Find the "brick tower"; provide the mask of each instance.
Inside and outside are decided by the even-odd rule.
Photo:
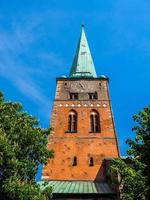
[[[86,37],[83,25],[82,27],[81,34],[71,69],[69,77],[63,77],[57,78],[57,83],[56,94],[53,107],[51,119],[52,134],[49,137],[48,148],[53,149],[55,153],[55,157],[49,160],[48,164],[43,167],[42,179],[46,180],[87,181],[106,181],[104,162],[104,159],[109,158],[119,157],[119,152],[112,111],[108,86],[108,78],[104,76],[97,76],[91,54]]]

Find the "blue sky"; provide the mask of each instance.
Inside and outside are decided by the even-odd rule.
[[[0,0],[0,89],[4,92],[7,99],[21,102],[27,112],[38,117],[42,126],[45,127],[49,126],[50,113],[55,93],[55,78],[61,75],[68,75],[75,51],[80,32],[80,27],[83,22],[85,25],[85,30],[93,57],[98,76],[104,74],[110,78],[110,92],[118,137],[122,155],[125,155],[126,149],[125,140],[135,134],[131,134],[131,128],[134,124],[131,116],[150,104],[150,91],[149,93],[150,82],[150,0],[94,0],[90,1],[84,0],[65,0],[61,1],[55,0]]]

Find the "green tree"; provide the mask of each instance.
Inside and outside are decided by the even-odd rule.
[[[150,106],[147,106],[140,112],[136,115],[132,116],[136,124],[132,129],[135,133],[135,138],[133,139],[129,139],[125,142],[130,145],[128,146],[130,147],[128,151],[127,150],[127,155],[129,156],[126,160],[116,159],[111,163],[110,168],[111,171],[119,174],[121,178],[121,182],[118,184],[122,185],[121,190],[122,199],[128,200],[141,199],[150,199]]]
[[[38,120],[25,112],[23,112],[21,104],[19,103],[8,102],[4,100],[3,94],[0,91],[0,200],[9,200],[13,199],[18,200],[45,200],[47,196],[40,192],[39,188],[35,181],[35,175],[37,171],[39,163],[46,164],[48,159],[53,156],[53,151],[47,150],[47,138],[50,132],[50,129],[44,129],[40,128]]]
[[[135,159],[131,158],[124,160],[120,158],[112,160],[110,167],[110,173],[112,173],[116,175],[116,176],[113,177],[112,182],[116,187],[117,185],[119,190],[120,195],[119,195],[121,200],[145,200],[146,190],[146,179],[142,174],[143,168],[144,170],[144,165],[143,165]]]
[[[128,139],[127,141],[127,145],[128,143],[130,147],[131,148],[127,151],[128,155],[133,156],[140,162],[144,164],[145,166],[143,174],[144,175],[147,177],[148,196],[149,200],[150,198],[150,106],[147,106],[140,112],[136,115],[134,115],[134,121],[136,122],[136,126],[132,129],[136,134],[135,138],[134,140]]]

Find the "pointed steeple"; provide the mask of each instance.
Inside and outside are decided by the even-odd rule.
[[[70,73],[70,77],[73,78],[80,78],[84,77],[86,78],[91,77],[95,78],[97,77],[94,64],[89,47],[86,37],[84,29],[84,25],[82,25],[81,33],[77,48],[76,52],[72,65]]]

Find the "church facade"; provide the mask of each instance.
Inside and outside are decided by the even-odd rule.
[[[62,184],[63,188],[66,192],[65,194],[67,199],[67,192],[69,188],[68,184],[74,184],[76,188],[80,188],[75,192],[80,199],[81,197],[78,192],[83,190],[79,187],[86,183],[87,188],[89,183],[92,189],[93,188],[92,183],[100,184],[107,183],[106,168],[106,161],[110,159],[119,157],[119,151],[117,138],[109,93],[109,88],[108,84],[109,80],[108,77],[102,76],[97,76],[94,64],[83,26],[82,27],[81,33],[72,66],[70,72],[69,77],[64,77],[57,78],[56,94],[51,117],[51,124],[52,132],[49,137],[48,148],[54,150],[55,154],[54,158],[49,160],[47,165],[43,167],[42,178],[54,184]],[[103,197],[97,194],[97,198]],[[91,196],[87,196],[88,199]]]

